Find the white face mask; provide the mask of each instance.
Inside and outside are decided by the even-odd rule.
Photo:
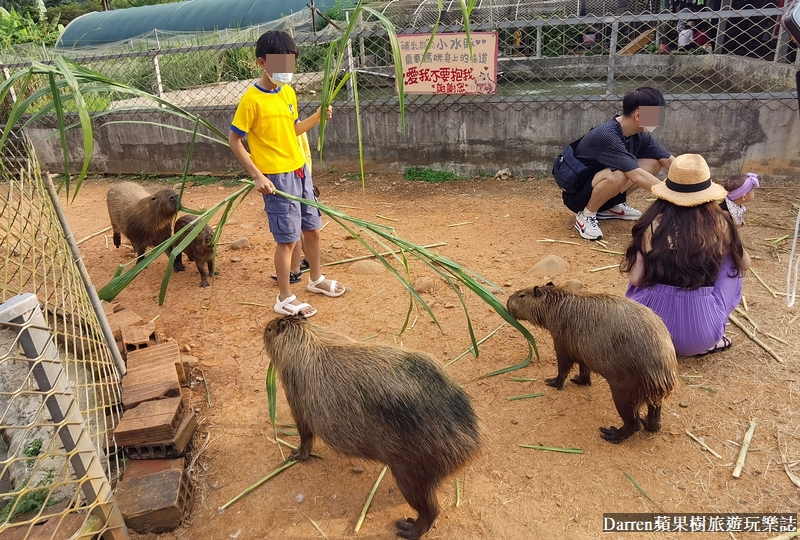
[[[649,133],[651,133],[655,131],[655,129],[659,126],[643,126],[645,131]]]
[[[291,83],[293,77],[293,73],[273,73],[268,76],[273,83],[279,86],[285,84]]]

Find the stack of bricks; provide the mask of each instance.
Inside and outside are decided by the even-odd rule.
[[[193,490],[190,478],[185,471],[186,451],[198,426],[196,415],[191,405],[188,374],[184,370],[179,346],[175,341],[157,342],[154,322],[144,323],[138,315],[127,309],[109,309],[107,315],[112,331],[121,351],[126,357],[127,374],[122,380],[121,399],[125,411],[114,432],[116,444],[122,448],[129,459],[124,476],[116,488],[115,496],[128,528],[138,532],[165,532],[177,528],[191,507]]]

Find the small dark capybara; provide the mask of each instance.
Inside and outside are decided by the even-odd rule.
[[[107,192],[107,201],[108,211],[113,231],[113,240],[115,247],[119,248],[121,244],[121,234],[128,238],[141,261],[148,247],[159,245],[172,235],[172,222],[177,213],[178,205],[178,195],[170,189],[164,189],[152,194],[136,183],[130,182],[114,183]]]
[[[186,254],[189,261],[194,261],[201,277],[200,287],[209,287],[208,275],[212,276],[217,275],[214,268],[214,260],[213,231],[210,226],[205,225],[195,238],[182,252],[178,254],[173,264],[173,271],[178,272],[184,271],[185,267],[182,260],[182,254]],[[189,227],[186,232],[190,231],[194,222],[197,218],[190,215],[184,215],[177,220],[174,228],[176,235],[175,246],[185,238],[185,234],[178,235],[178,233],[186,227]],[[206,265],[208,269],[208,273],[206,273]]]
[[[661,406],[663,401],[672,391],[677,381],[677,365],[676,356],[669,332],[661,319],[648,308],[623,296],[604,294],[582,294],[571,292],[549,283],[545,286],[516,291],[508,300],[507,309],[512,316],[548,330],[552,335],[558,366],[558,376],[544,381],[548,385],[562,390],[574,362],[579,365],[579,374],[570,380],[577,384],[590,385],[590,372],[595,372],[607,379],[616,408],[624,423],[621,428],[600,428],[602,438],[611,442],[620,442],[639,430],[642,422],[648,431],[660,430]],[[646,403],[648,408],[647,416],[643,421],[639,416],[639,408]]]
[[[292,458],[303,462],[309,457],[315,434],[333,448],[347,455],[380,462],[389,466],[405,499],[418,513],[418,518],[396,522],[400,538],[417,539],[430,529],[440,510],[435,492],[443,479],[460,468],[475,455],[481,444],[481,427],[467,395],[428,354],[394,347],[363,343],[312,325],[300,316],[283,316],[273,320],[264,328],[264,344],[280,378],[301,438],[299,448],[292,453]]]

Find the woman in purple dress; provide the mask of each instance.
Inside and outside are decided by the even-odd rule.
[[[750,257],[743,248],[736,225],[721,209],[718,201],[724,199],[727,193],[722,186],[711,182],[709,168],[701,155],[685,154],[674,159],[665,182],[652,187],[656,200],[632,228],[632,243],[627,250],[621,269],[629,274],[629,286],[626,296],[650,308],[663,319],[671,334],[678,356],[701,356],[730,348],[731,342],[724,334],[727,318],[741,300],[743,275],[750,265]]]

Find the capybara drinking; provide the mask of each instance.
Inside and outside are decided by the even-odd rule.
[[[659,431],[662,401],[670,394],[676,384],[677,372],[676,356],[669,332],[661,319],[648,308],[622,296],[603,294],[581,294],[567,291],[549,284],[517,291],[508,299],[507,308],[512,316],[548,330],[552,335],[558,366],[558,376],[545,381],[547,385],[562,389],[574,363],[579,364],[579,374],[570,380],[577,384],[590,385],[590,373],[595,372],[604,377],[608,382],[616,408],[624,423],[621,428],[600,428],[602,438],[611,442],[620,442],[640,429],[641,422],[648,431]],[[639,418],[639,408],[646,403],[648,407],[647,417],[643,420]]]
[[[178,254],[173,264],[173,271],[180,272],[186,269],[182,261],[182,254],[186,254],[189,260],[194,261],[201,277],[200,287],[209,287],[208,275],[215,276],[214,263],[213,230],[206,224],[194,239],[182,252]],[[184,215],[177,220],[174,228],[177,238],[174,245],[176,246],[185,238],[185,234],[178,235],[176,234],[187,226],[186,234],[191,230],[196,217],[189,215]],[[206,265],[208,269],[208,273],[206,273]]]
[[[458,469],[474,456],[481,444],[481,428],[468,396],[430,356],[425,353],[360,342],[315,326],[298,316],[286,316],[273,319],[264,329],[264,344],[280,378],[301,438],[300,447],[291,454],[294,459],[304,461],[309,457],[315,434],[333,448],[345,454],[383,463],[389,466],[405,499],[418,513],[418,518],[396,522],[399,537],[416,540],[431,527],[439,512],[436,490],[444,478]]]
[[[107,201],[108,211],[113,231],[113,240],[115,247],[119,248],[121,244],[120,234],[125,235],[130,241],[140,261],[148,247],[159,245],[172,235],[172,221],[177,213],[178,203],[178,195],[170,189],[163,189],[154,194],[149,193],[141,186],[132,182],[114,183],[107,192]]]

